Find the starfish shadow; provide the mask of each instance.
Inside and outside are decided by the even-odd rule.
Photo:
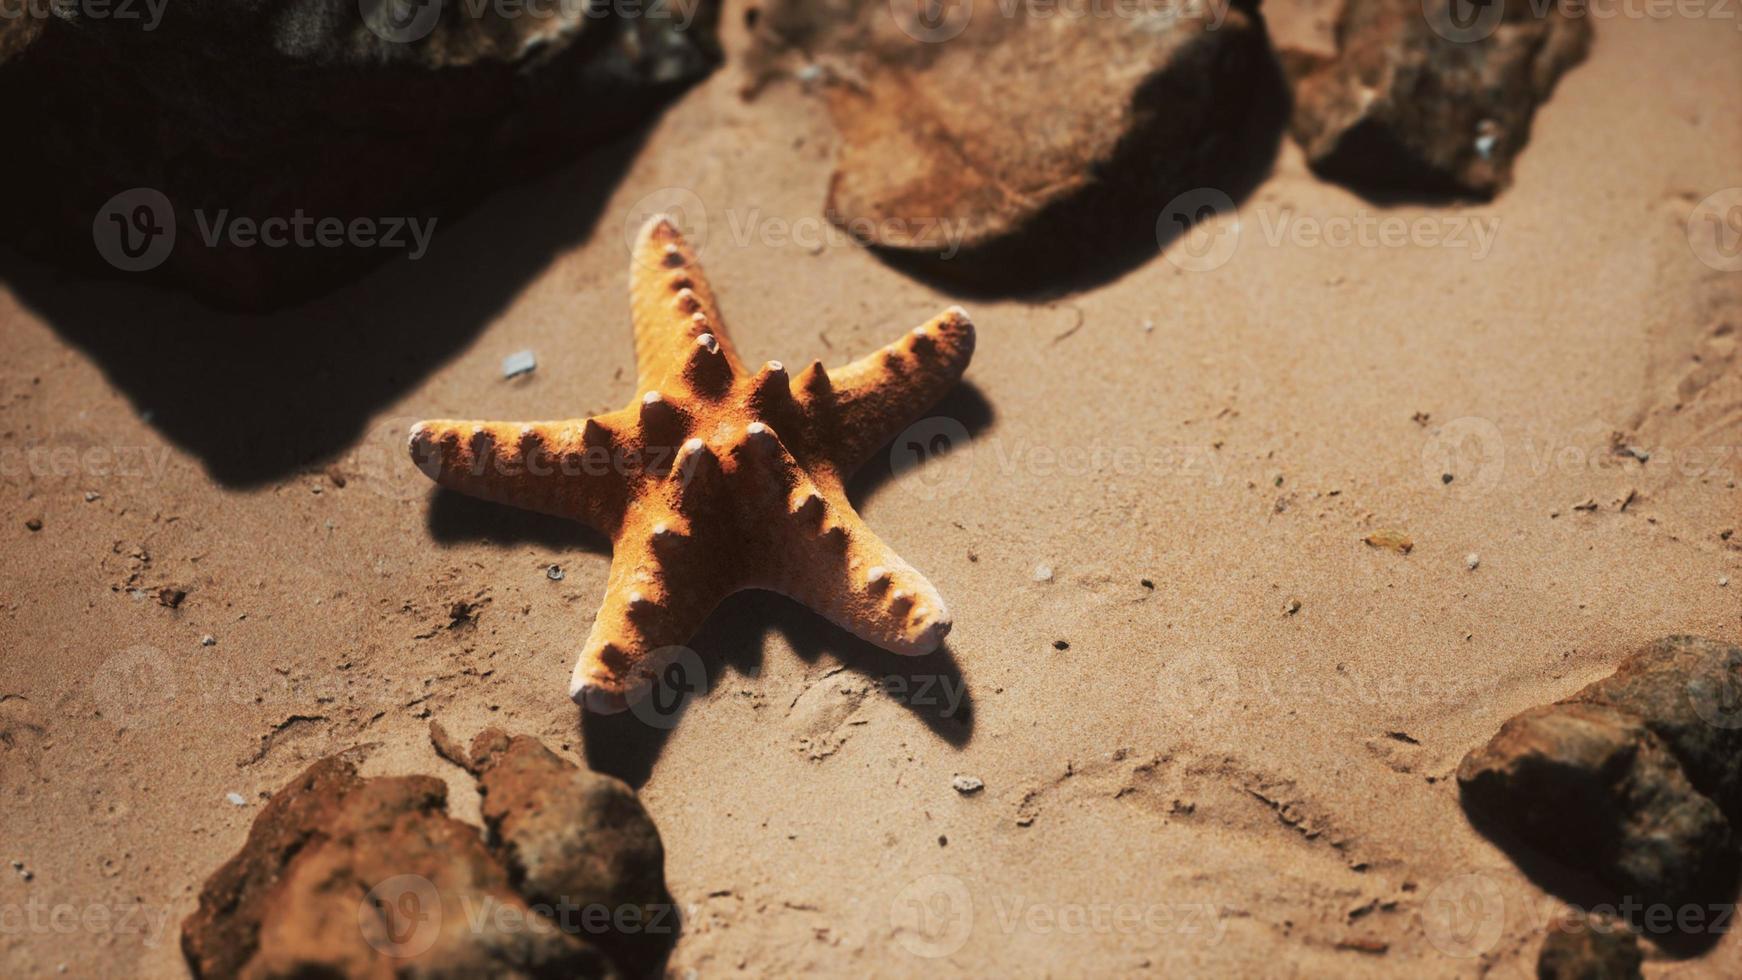
[[[168,440],[201,460],[212,479],[227,487],[247,488],[278,480],[323,463],[356,443],[368,420],[467,345],[560,252],[589,235],[647,132],[643,128],[543,177],[499,189],[457,217],[443,220],[426,253],[416,261],[401,257],[301,306],[265,314],[234,313],[208,307],[187,292],[129,279],[96,278],[0,251],[0,277],[21,301],[90,358]]]
[[[434,487],[425,525],[437,543],[449,544],[467,541],[482,541],[501,545],[534,544],[553,552],[553,556],[577,551],[608,556],[611,551],[610,539],[580,522],[474,498],[445,488]]]
[[[887,652],[840,629],[795,601],[771,592],[752,590],[728,598],[691,641],[708,675],[705,691],[675,712],[656,714],[632,710],[606,715],[584,710],[578,711],[585,756],[590,767],[640,788],[646,782],[673,729],[688,710],[706,710],[710,701],[730,697],[732,675],[758,676],[763,668],[767,635],[777,630],[805,663],[815,664],[824,654],[834,655],[846,669],[870,682],[872,698],[883,697],[898,702],[946,742],[957,748],[967,745],[973,733],[973,701],[968,684],[947,645],[923,657],[905,657]]]

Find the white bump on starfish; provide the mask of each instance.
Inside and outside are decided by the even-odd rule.
[[[711,354],[719,353],[719,345],[717,340],[712,333],[702,333],[696,340],[697,345]]]

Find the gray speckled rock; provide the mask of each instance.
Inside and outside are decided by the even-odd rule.
[[[523,894],[536,904],[574,908],[573,919],[585,937],[611,952],[640,975],[660,964],[679,928],[678,915],[665,887],[663,848],[657,829],[630,787],[615,778],[575,766],[527,736],[510,738],[493,728],[478,735],[471,748],[472,764],[478,775],[484,819],[491,832],[491,844],[511,870]]]
[[[1737,866],[1733,825],[1742,815],[1736,791],[1742,760],[1736,746],[1740,717],[1728,713],[1721,691],[1735,691],[1742,682],[1742,649],[1705,639],[1677,636],[1653,642],[1624,660],[1613,675],[1586,687],[1563,702],[1530,709],[1508,720],[1490,742],[1468,754],[1457,771],[1465,806],[1477,820],[1513,831],[1527,843],[1647,903],[1685,904],[1714,899],[1734,887]]]
[[[1589,16],[1567,16],[1558,2],[1547,6],[1539,18],[1528,0],[1495,0],[1491,3],[1445,0],[1346,0],[1336,28],[1337,53],[1297,80],[1291,128],[1315,172],[1365,189],[1398,190],[1491,197],[1510,183],[1513,160],[1524,147],[1537,106],[1547,99],[1560,75],[1583,58],[1591,40]]]
[[[1624,924],[1609,919],[1587,919],[1577,916],[1569,916],[1551,928],[1539,954],[1537,973],[1539,980],[1640,980],[1643,959],[1637,936]]]
[[[716,63],[712,2],[671,4],[669,17],[591,16],[584,4],[527,5],[549,13],[504,17],[507,5],[360,0],[181,0],[157,5],[160,20],[85,17],[71,7],[63,16],[16,20],[0,28],[0,84],[32,97],[16,100],[5,169],[13,184],[33,189],[10,210],[9,233],[27,249],[104,270],[103,213],[116,194],[143,187],[162,192],[164,212],[139,230],[172,221],[177,233],[167,254],[128,274],[152,274],[180,282],[219,304],[266,308],[303,299],[409,249],[356,244],[276,247],[205,241],[218,214],[234,219],[429,219],[452,214],[506,180],[525,176],[639,123]],[[135,202],[129,201],[115,235],[130,234]],[[144,19],[154,15],[144,2],[130,6]]]

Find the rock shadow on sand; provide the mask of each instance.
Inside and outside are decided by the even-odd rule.
[[[349,284],[300,306],[266,314],[232,313],[211,308],[189,293],[138,281],[93,278],[0,250],[0,276],[19,300],[100,366],[107,377],[166,438],[201,461],[212,478],[227,489],[257,487],[324,463],[356,443],[371,417],[454,356],[563,250],[587,238],[646,135],[645,129],[594,150],[577,162],[535,180],[500,189],[437,231],[420,260],[396,259]]]

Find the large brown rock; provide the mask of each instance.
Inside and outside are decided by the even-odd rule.
[[[1048,16],[1035,4],[942,4],[936,22],[901,14],[928,6],[873,0],[777,0],[764,8],[748,63],[758,81],[790,73],[814,83],[823,94],[842,140],[825,207],[828,217],[858,240],[925,263],[928,270],[1010,286],[1037,274],[1050,279],[1084,259],[1108,266],[1110,243],[1143,238],[1153,255],[1159,211],[1176,195],[1210,184],[1230,194],[1234,159],[1245,150],[1250,110],[1273,67],[1254,3],[1201,0],[1108,7],[1061,4]]]
[[[1563,72],[1584,58],[1591,39],[1590,21],[1567,0],[1542,4],[1528,0],[1346,0],[1336,26],[1336,54],[1328,59],[1294,60],[1291,72],[1299,71],[1291,129],[1316,173],[1366,189],[1458,194],[1487,198],[1509,185],[1513,162],[1528,140],[1532,118]]]
[[[29,15],[0,23],[0,86],[12,93],[4,171],[14,189],[6,229],[23,247],[96,269],[172,279],[221,304],[258,309],[302,300],[385,260],[427,249],[404,224],[395,244],[377,244],[384,232],[350,233],[355,221],[428,223],[454,214],[504,181],[527,175],[636,125],[716,62],[713,0],[660,6],[669,16],[619,16],[617,6],[574,3],[412,3],[390,0],[137,0],[124,15],[86,16],[80,4],[53,5],[53,17]],[[248,222],[311,222],[291,245],[249,244]],[[312,223],[327,219],[346,229],[321,241]]]
[[[1706,639],[1678,636],[1656,641],[1625,659],[1614,674],[1556,704],[1530,709],[1507,721],[1491,741],[1467,755],[1457,771],[1465,806],[1478,822],[1513,832],[1526,843],[1592,875],[1640,903],[1676,906],[1718,899],[1734,889],[1736,870],[1734,824],[1742,815],[1736,793],[1742,758],[1736,747],[1738,716],[1721,694],[1742,684],[1742,649]]]
[[[447,816],[446,783],[427,776],[362,778],[355,752],[322,759],[276,793],[254,822],[244,848],[204,883],[198,909],[183,924],[182,950],[195,977],[337,976],[356,977],[423,976],[595,977],[654,973],[676,929],[648,936],[639,923],[623,931],[621,908],[670,912],[657,833],[631,792],[608,777],[582,773],[533,742],[490,731],[479,742],[513,747],[478,769],[495,791],[493,826],[531,825],[488,839],[476,828]],[[588,855],[620,845],[630,853],[590,864],[565,857],[566,848]],[[590,806],[577,785],[613,800],[611,807]],[[604,916],[585,912],[587,901],[614,903]],[[501,812],[503,799],[516,809],[545,808],[513,817]],[[541,869],[535,886],[524,879],[528,867]]]

